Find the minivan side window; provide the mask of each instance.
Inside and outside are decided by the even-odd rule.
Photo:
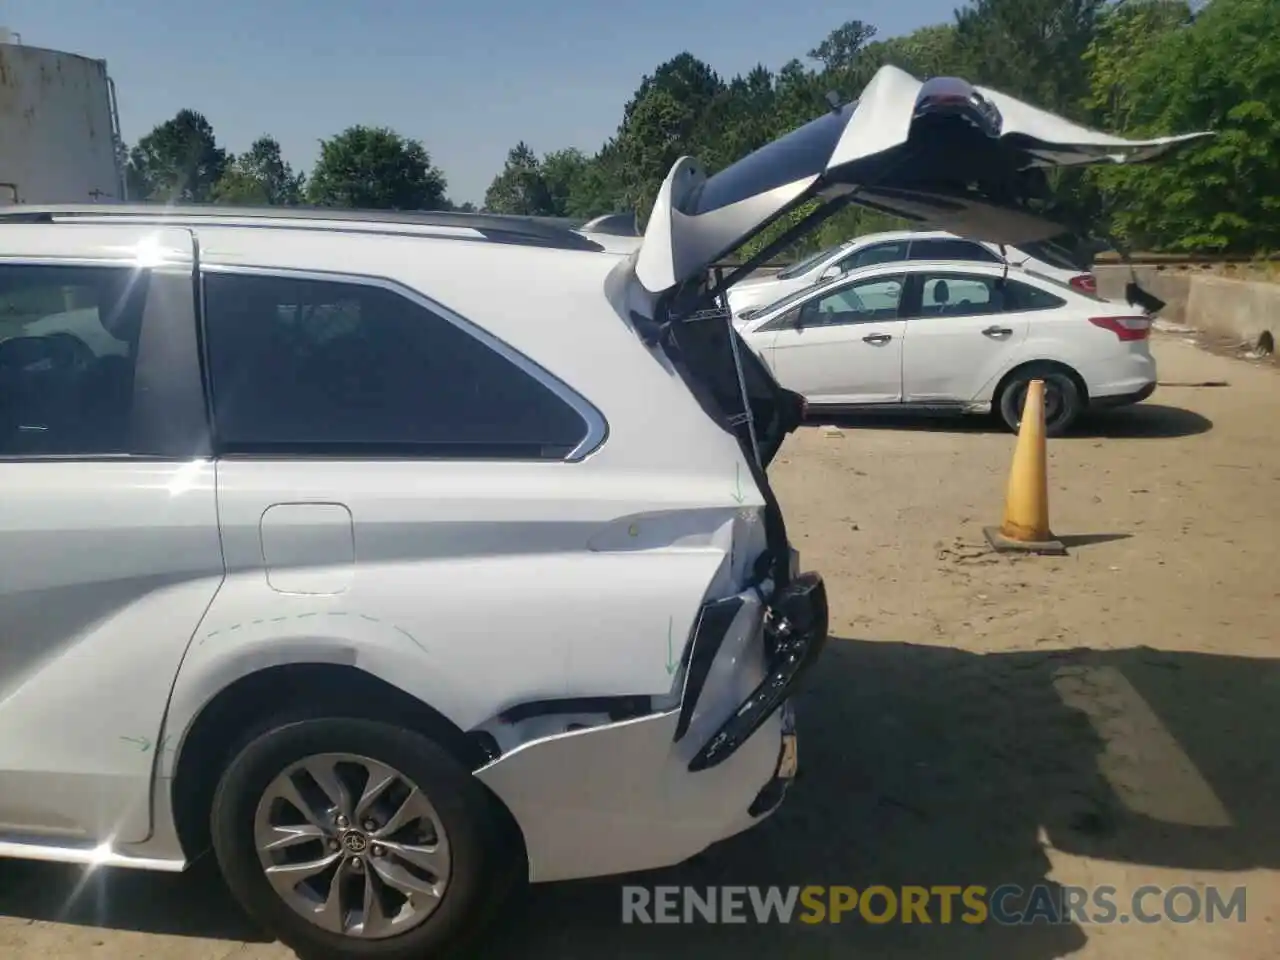
[[[149,275],[130,267],[7,264],[0,267],[0,457],[91,457],[135,454],[131,428],[134,396],[134,377]]]
[[[476,459],[563,459],[585,439],[589,428],[582,415],[547,385],[468,331],[417,302],[383,286],[288,276],[207,272],[204,278],[206,330],[216,436],[221,453],[258,455],[407,456]]]

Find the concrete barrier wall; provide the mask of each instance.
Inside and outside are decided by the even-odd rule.
[[[1168,303],[1160,315],[1162,319],[1242,342],[1256,343],[1262,333],[1267,330],[1274,336],[1280,333],[1280,283],[1227,278],[1196,267],[1170,267],[1138,264],[1135,269],[1140,285]],[[1100,296],[1123,301],[1124,288],[1130,277],[1129,267],[1099,264],[1095,268]]]

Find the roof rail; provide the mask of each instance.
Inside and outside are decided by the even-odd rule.
[[[591,220],[580,228],[583,232],[630,237],[643,237],[643,232],[639,227],[637,215],[633,212],[629,213],[604,214]]]
[[[102,202],[85,204],[23,205],[0,208],[0,223],[53,223],[114,218],[177,223],[205,220],[214,221],[259,220],[294,221],[339,221],[412,227],[442,227],[471,229],[490,241],[496,242],[598,252],[605,248],[565,225],[542,218],[447,211],[399,211],[314,207],[259,206],[228,206],[208,204],[169,205],[157,203]]]

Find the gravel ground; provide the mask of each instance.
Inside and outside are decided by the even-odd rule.
[[[1247,887],[1246,922],[1083,925],[868,924],[853,917],[838,925],[623,927],[617,879],[540,887],[482,951],[487,958],[694,958],[870,956],[916,960],[1187,957],[1259,960],[1280,955],[1273,913],[1280,894],[1280,689],[1277,554],[1280,482],[1280,380],[1274,367],[1206,353],[1174,335],[1156,342],[1163,386],[1147,404],[1096,418],[1050,447],[1051,519],[1068,557],[1007,559],[987,553],[980,528],[999,521],[1012,438],[984,422],[844,423],[840,432],[809,428],[789,441],[773,471],[805,564],[825,572],[833,598],[833,642],[799,698],[802,776],[784,808],[770,822],[679,867],[633,879],[648,884],[848,884],[1114,885],[1119,903],[1142,884]],[[109,873],[84,882],[68,868],[10,862],[0,864],[0,955],[10,959],[195,960],[286,958],[290,953],[255,936],[205,871],[177,877]]]

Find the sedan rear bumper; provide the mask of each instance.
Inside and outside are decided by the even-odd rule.
[[[1146,384],[1133,392],[1094,397],[1090,401],[1090,408],[1105,409],[1135,404],[1145,400],[1154,394],[1157,385],[1154,381]]]

